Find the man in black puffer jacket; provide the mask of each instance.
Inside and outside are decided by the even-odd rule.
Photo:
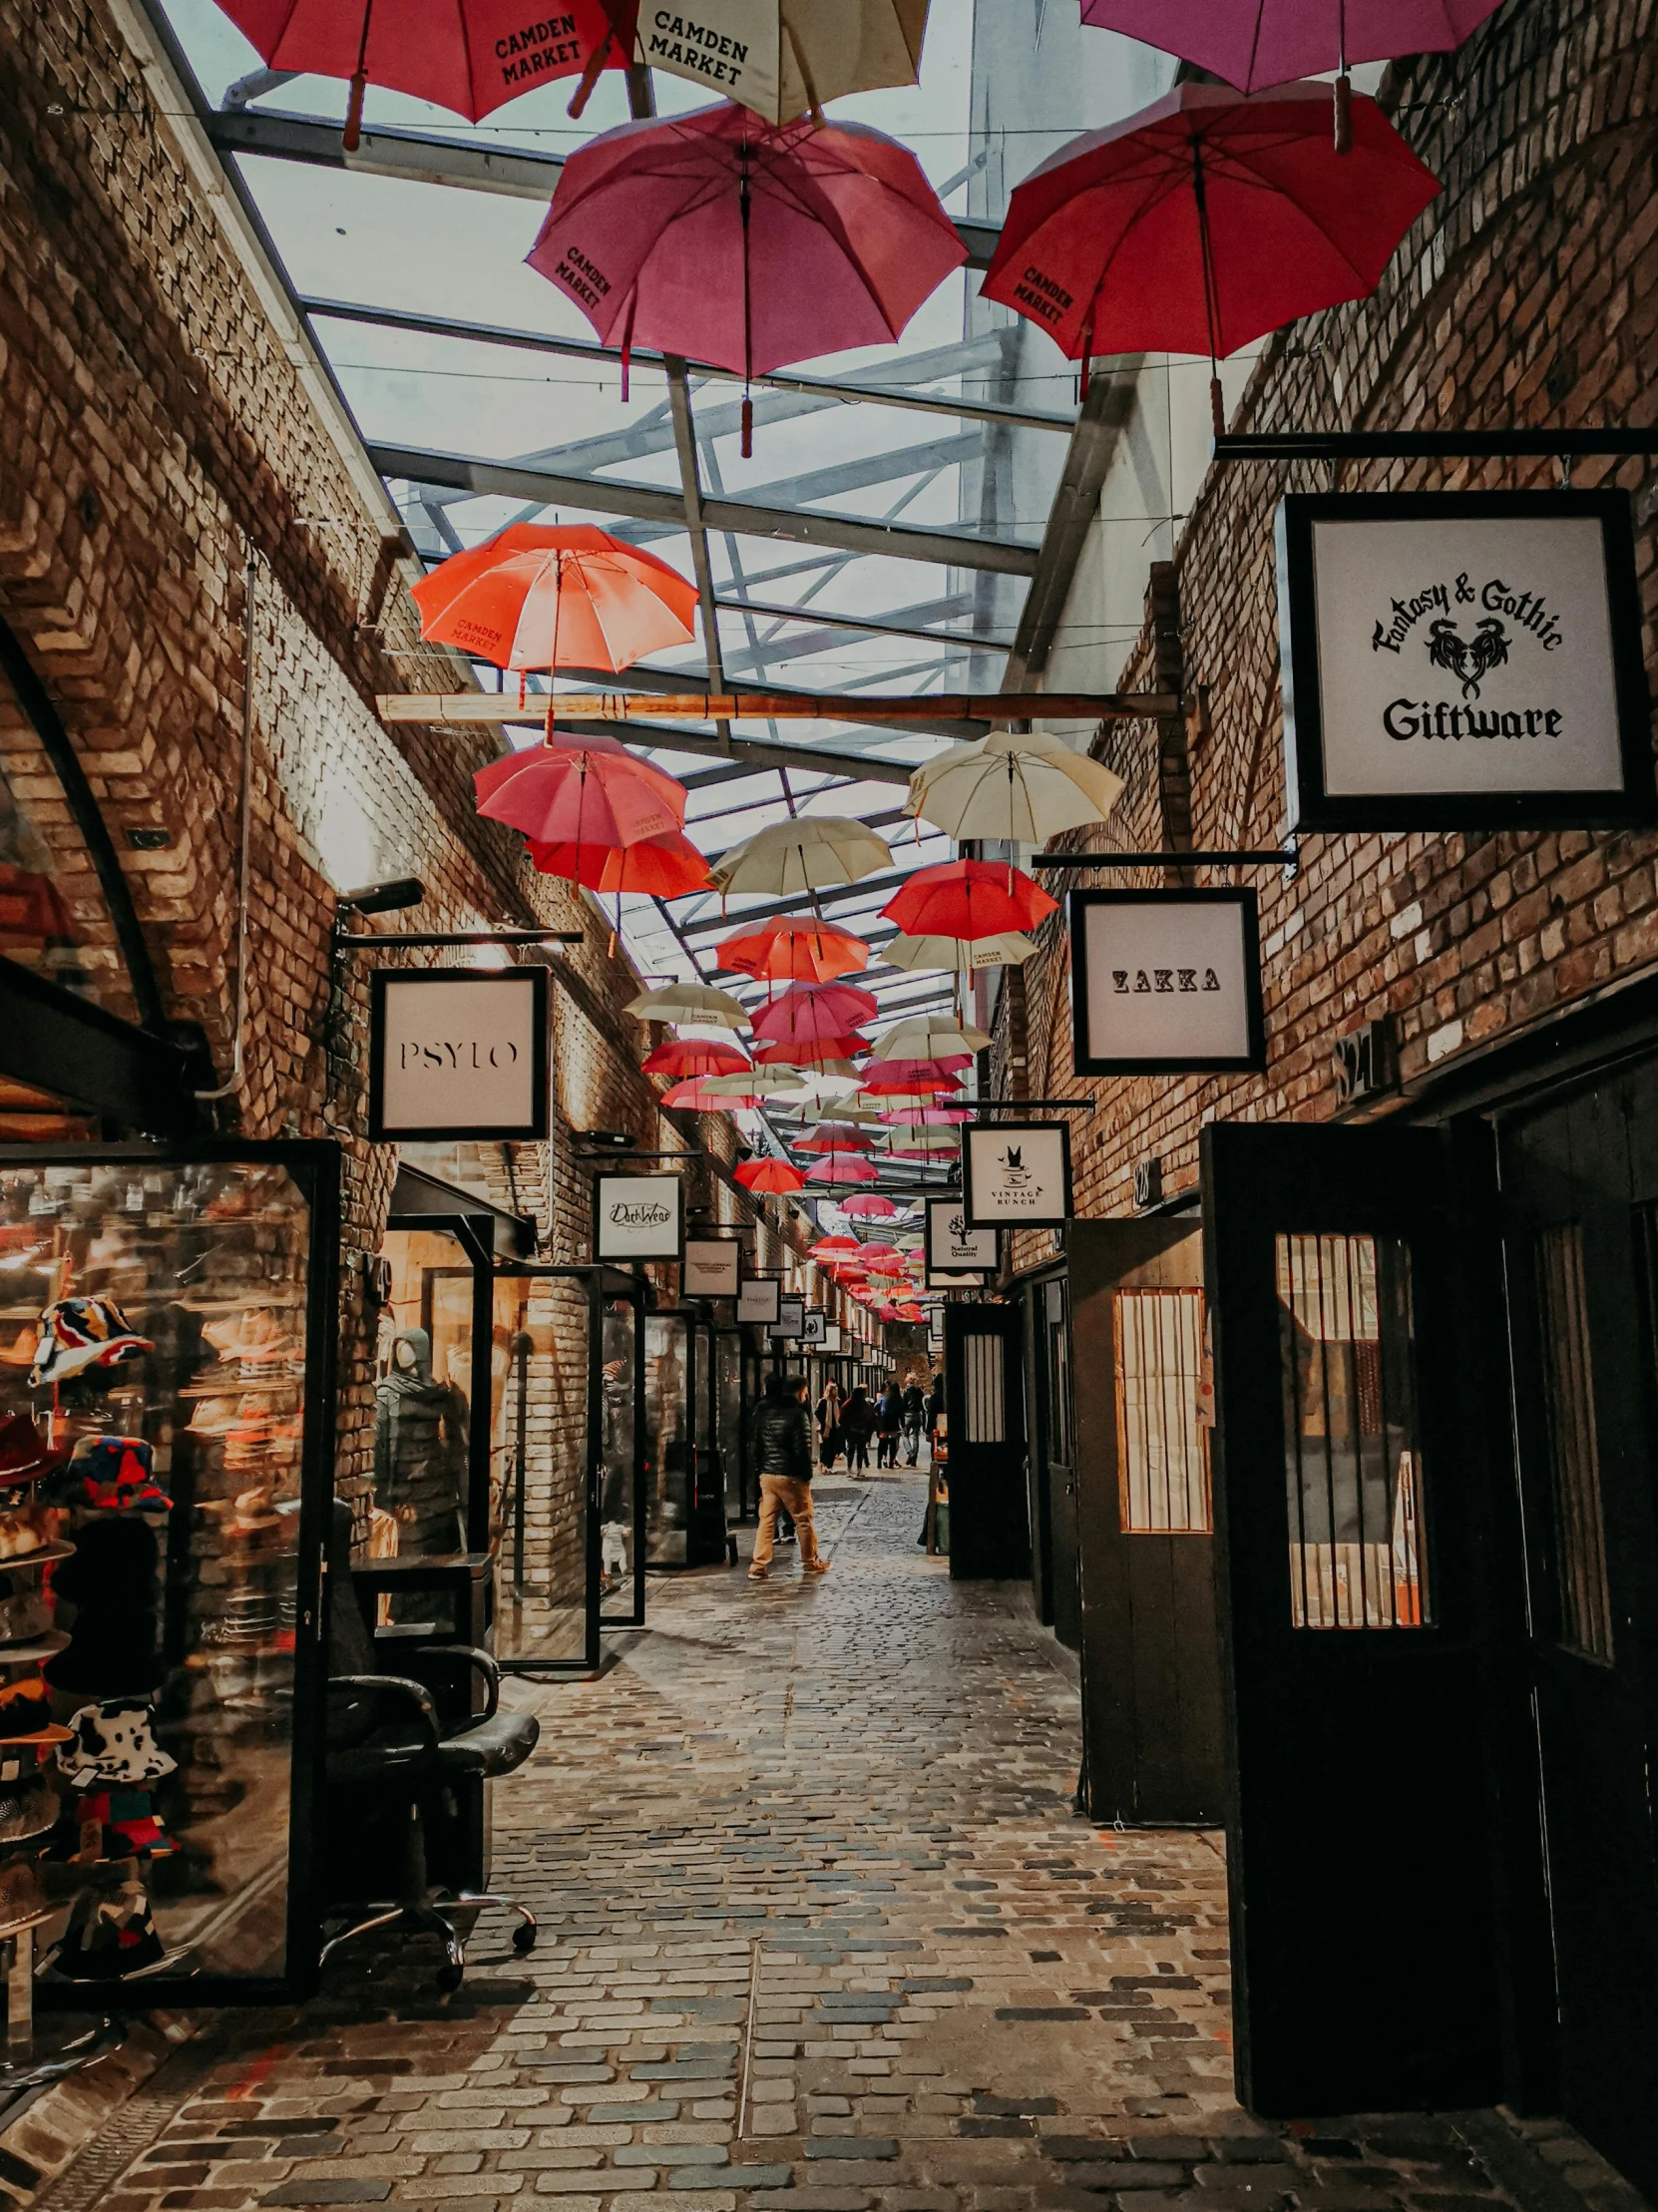
[[[758,1470],[761,1504],[750,1576],[757,1579],[766,1578],[773,1553],[779,1511],[786,1511],[795,1523],[803,1574],[825,1573],[830,1562],[818,1553],[811,1493],[812,1459],[809,1421],[801,1378],[773,1373],[767,1378],[765,1394],[752,1419],[749,1442],[751,1464]]]

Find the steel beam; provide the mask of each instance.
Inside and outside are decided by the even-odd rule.
[[[739,499],[705,500],[702,517],[705,527],[762,539],[831,547],[850,552],[1025,576],[1036,573],[1037,549],[929,526],[895,526],[819,512],[805,512]],[[682,495],[665,488],[554,473],[519,464],[371,443],[366,450],[381,476],[488,496],[513,497],[536,503],[666,523],[680,530],[687,527]]]
[[[1133,355],[1095,377],[1074,429],[1049,513],[1031,590],[1022,611],[1005,676],[1009,688],[1023,687],[1045,667],[1070,590],[1081,549],[1096,518],[1101,488],[1119,439],[1135,405],[1136,375],[1143,356]]]
[[[931,616],[947,617],[953,613],[971,612],[972,602],[968,595],[960,594],[901,611],[914,620],[910,623],[824,612],[808,604],[792,607],[732,597],[717,598],[716,605],[721,610],[833,632],[844,631],[988,651],[1011,651],[1007,643],[975,636],[971,633],[941,631],[915,626]],[[796,657],[819,648],[798,640],[779,658]]]
[[[702,510],[702,493],[687,374],[683,360],[669,355],[666,362],[674,442],[699,601],[704,655],[710,686],[723,690],[725,685],[713,582]],[[730,718],[718,717],[715,725],[722,750],[731,750]]]
[[[733,734],[728,745],[720,737],[630,721],[605,724],[606,731],[629,744],[661,751],[721,757],[752,764],[754,768],[802,769],[850,779],[908,784],[913,765],[862,756],[821,751],[808,744],[793,746]],[[564,723],[555,717],[554,728],[560,735],[592,735],[593,724]]]

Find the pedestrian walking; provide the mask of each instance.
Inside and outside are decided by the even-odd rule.
[[[877,1426],[877,1416],[863,1385],[856,1385],[851,1393],[842,1412],[842,1428],[850,1472],[856,1477],[867,1477],[869,1441]]]
[[[917,1466],[922,1435],[927,1421],[928,1396],[912,1371],[902,1394],[903,1434],[907,1467],[913,1468]]]
[[[902,1395],[895,1375],[889,1378],[887,1386],[880,1398],[877,1409],[878,1440],[877,1453],[877,1468],[896,1468],[898,1448],[903,1422]]]
[[[827,1570],[830,1562],[819,1553],[811,1494],[812,1464],[810,1420],[804,1400],[805,1385],[799,1377],[775,1374],[767,1377],[765,1394],[754,1414],[750,1432],[750,1455],[759,1475],[760,1509],[750,1578],[765,1579],[773,1556],[779,1515],[786,1512],[792,1518],[798,1538],[802,1574],[818,1575]]]
[[[842,1430],[842,1398],[838,1384],[832,1379],[827,1383],[815,1409],[820,1441],[820,1463],[825,1472],[829,1471],[846,1446]]]

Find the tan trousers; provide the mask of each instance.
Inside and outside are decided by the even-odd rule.
[[[802,1567],[814,1565],[819,1558],[810,1482],[763,1473],[760,1478],[760,1502],[758,1526],[752,1560],[753,1569],[766,1568],[773,1555],[779,1510],[788,1512],[795,1525]]]

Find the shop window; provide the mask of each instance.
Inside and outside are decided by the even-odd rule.
[[[1613,1648],[1581,1230],[1576,1223],[1542,1228],[1535,1241],[1535,1261],[1547,1456],[1552,1500],[1560,1642],[1581,1655],[1610,1662]]]
[[[1065,1467],[1071,1462],[1071,1395],[1069,1365],[1069,1335],[1064,1284],[1054,1281],[1044,1287],[1044,1336],[1046,1363],[1046,1398],[1049,1430],[1048,1445],[1049,1459]]]
[[[1291,1615],[1297,1628],[1410,1629],[1431,1620],[1424,1522],[1423,1463],[1417,1395],[1410,1253],[1402,1239],[1357,1235],[1280,1234],[1276,1243],[1290,1548]]]
[[[964,1340],[964,1410],[962,1440],[969,1445],[999,1444],[1006,1441],[1005,1342],[1000,1335],[969,1333]]]
[[[1203,1292],[1193,1288],[1120,1290],[1115,1297],[1115,1353],[1120,1527],[1124,1534],[1208,1534],[1212,1528],[1207,1432],[1200,1419],[1200,1386],[1203,1362]]]

